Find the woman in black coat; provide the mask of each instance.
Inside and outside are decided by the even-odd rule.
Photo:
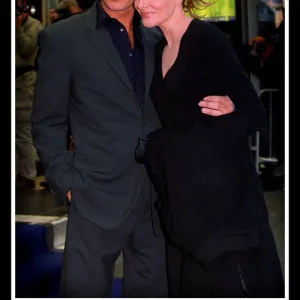
[[[183,10],[195,5],[192,0],[182,2],[175,0],[136,0],[135,5],[142,17],[144,27],[160,26],[166,38],[157,45],[156,54],[156,64],[151,91],[154,103],[164,128],[149,134],[144,156],[144,163],[159,194],[159,208],[162,224],[166,236],[170,297],[284,297],[284,286],[280,265],[264,199],[249,147],[249,135],[262,128],[265,121],[264,109],[250,81],[244,72],[226,36],[214,26],[205,22],[187,17]],[[198,99],[204,98],[208,95],[228,95],[233,102],[236,109],[234,113],[216,118],[201,113],[198,109]]]

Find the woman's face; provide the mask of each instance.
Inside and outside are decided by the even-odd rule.
[[[159,26],[169,20],[173,13],[177,5],[180,4],[181,6],[181,0],[135,0],[134,5],[137,10],[140,14],[142,18],[144,26],[147,27],[152,27]]]

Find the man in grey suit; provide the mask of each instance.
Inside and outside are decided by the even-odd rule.
[[[40,53],[38,59],[38,75],[32,121],[34,142],[45,168],[45,176],[59,199],[65,199],[67,194],[70,202],[61,291],[61,297],[109,297],[111,292],[114,264],[122,250],[124,259],[124,297],[168,297],[167,286],[164,242],[154,204],[155,192],[146,173],[144,166],[135,162],[135,151],[139,138],[144,138],[151,132],[161,126],[150,98],[150,86],[154,65],[154,45],[161,35],[144,28],[140,23],[139,17],[132,7],[133,0],[103,0],[97,3],[87,12],[59,22],[48,27],[40,35]],[[232,111],[233,106],[229,98],[205,101],[203,107],[207,106],[209,114],[224,114]],[[74,152],[67,152],[66,136],[68,124],[70,124],[74,143]]]

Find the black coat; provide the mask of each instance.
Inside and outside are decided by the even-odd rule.
[[[163,129],[157,131],[149,135],[145,155],[145,164],[150,176],[160,194],[160,212],[162,223],[167,235],[177,246],[193,255],[196,260],[206,263],[229,251],[239,251],[258,245],[258,231],[261,226],[268,226],[268,215],[262,191],[249,148],[249,139],[247,135],[243,135],[237,130],[228,130],[231,125],[231,115],[219,119],[213,123],[201,124],[194,124],[185,132],[174,132]]]
[[[192,254],[196,260],[206,263],[229,251],[240,251],[258,245],[258,231],[261,226],[269,226],[266,206],[250,149],[249,135],[264,126],[264,109],[250,81],[246,76],[227,39],[213,26],[200,21],[194,21],[182,39],[178,58],[163,80],[161,73],[161,56],[165,43],[158,45],[156,69],[151,89],[152,97],[164,128],[149,134],[145,153],[145,165],[160,195],[160,207],[161,218],[167,237],[180,248]],[[202,114],[197,104],[199,100],[208,95],[229,95],[236,107],[236,112],[220,117],[213,117]]]

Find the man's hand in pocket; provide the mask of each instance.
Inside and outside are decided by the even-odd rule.
[[[67,197],[68,201],[71,201],[71,192],[70,190],[67,194]]]

